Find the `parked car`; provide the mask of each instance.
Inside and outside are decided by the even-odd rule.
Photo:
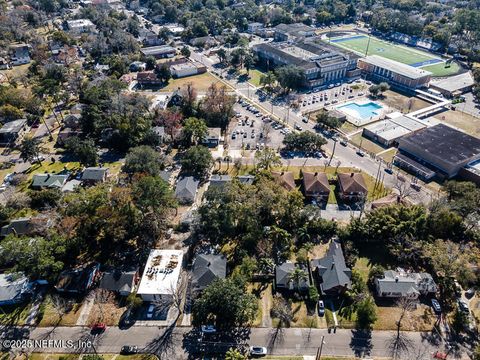
[[[304,117],[302,118],[302,122],[307,123],[308,123],[308,118]]]
[[[147,319],[151,319],[153,316],[154,311],[155,307],[153,304],[150,304],[147,310],[147,314],[146,315]]]
[[[325,309],[324,302],[321,300],[319,300],[318,303],[318,315],[321,317],[323,317],[325,313]]]
[[[361,150],[357,150],[356,154],[361,157],[364,157],[365,155],[365,153]]]
[[[472,298],[475,294],[475,290],[472,288],[471,288],[466,291],[465,292],[465,296],[468,298]]]
[[[134,354],[138,353],[138,347],[133,345],[125,345],[123,346],[122,347],[120,353],[124,355],[127,355]]]
[[[468,304],[463,300],[459,300],[458,303],[459,309],[463,312],[468,314],[470,312]]]
[[[438,301],[434,298],[432,300],[431,298],[431,303],[434,310],[437,314],[441,313],[441,307]]]
[[[267,349],[266,347],[252,346],[251,346],[249,350],[250,356],[266,356],[267,354]]]
[[[385,172],[389,174],[393,174],[393,172],[392,168],[385,168]]]
[[[205,334],[211,334],[216,333],[216,329],[214,325],[202,325],[201,328],[201,332]]]
[[[344,140],[340,141],[340,143],[341,145],[346,147],[348,145],[348,141],[347,140]]]
[[[107,328],[105,324],[103,323],[95,323],[91,328],[91,333],[94,334],[98,334],[103,333],[106,329]]]
[[[303,130],[303,128],[297,124],[295,124],[294,127],[296,130],[301,131]]]

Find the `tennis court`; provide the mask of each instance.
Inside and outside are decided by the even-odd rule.
[[[455,63],[446,65],[444,60],[436,56],[423,51],[405,46],[392,43],[382,40],[372,36],[370,38],[366,35],[354,35],[345,37],[332,38],[329,42],[334,45],[344,49],[352,51],[362,56],[369,55],[377,55],[415,67],[424,69],[432,72],[434,76],[445,76],[454,74],[459,71],[459,66]],[[366,53],[368,46],[368,55]]]

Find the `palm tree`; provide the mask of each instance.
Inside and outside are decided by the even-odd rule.
[[[295,267],[290,273],[288,277],[289,277],[289,282],[290,280],[293,284],[295,289],[299,290],[301,282],[303,281],[307,281],[308,277],[305,271],[304,270],[297,267]]]
[[[311,240],[311,236],[309,232],[308,233],[308,228],[305,224],[297,230],[297,236],[298,240],[302,243],[306,243],[310,241]]]

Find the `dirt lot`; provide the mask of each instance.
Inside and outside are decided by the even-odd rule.
[[[463,130],[469,134],[480,138],[480,118],[458,111],[452,111],[450,110],[434,116],[438,119],[448,124]]]
[[[214,77],[208,73],[177,79],[171,79],[168,85],[159,90],[162,92],[170,92],[182,87],[190,83],[192,83],[195,88],[198,92],[204,92],[214,83],[219,81]],[[222,83],[219,84],[222,85]]]
[[[394,109],[396,109],[402,112],[409,112],[418,110],[426,107],[432,104],[421,99],[409,96],[390,90],[389,90],[384,93],[384,97],[381,102]]]
[[[122,315],[126,310],[126,306],[120,306],[114,301],[102,304],[95,303],[92,308],[87,323],[90,325],[100,322],[104,323],[108,326],[117,326]]]

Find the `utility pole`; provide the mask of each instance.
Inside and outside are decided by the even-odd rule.
[[[326,336],[322,336],[321,345],[320,343],[320,347],[318,350],[317,348],[317,352],[315,360],[320,360],[321,358],[324,342],[324,337]]]
[[[371,38],[371,36],[369,33],[368,42],[367,44],[365,56],[368,56],[368,52]]]
[[[328,166],[330,166],[332,160],[335,152],[337,140],[335,138],[333,148],[331,156],[329,160]]]

